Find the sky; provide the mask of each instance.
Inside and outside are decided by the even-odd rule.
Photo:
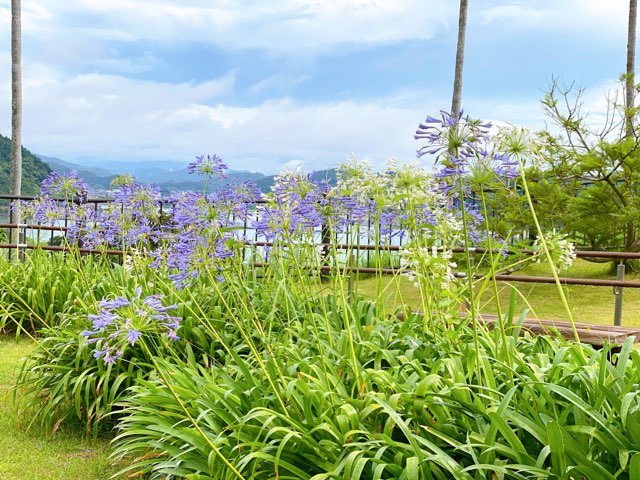
[[[22,2],[23,56],[23,144],[33,152],[83,164],[97,164],[108,161],[192,161],[197,154],[218,154],[233,168],[275,174],[285,166],[301,162],[307,170],[330,168],[352,154],[381,168],[390,158],[412,161],[419,146],[412,136],[420,120],[450,108],[457,34],[458,0],[26,0]],[[625,68],[628,0],[469,0],[462,104],[466,113],[475,118],[542,128],[546,121],[539,102],[552,77],[587,88],[586,109],[598,113],[607,90],[613,89]],[[0,133],[10,136],[10,0],[0,0]]]

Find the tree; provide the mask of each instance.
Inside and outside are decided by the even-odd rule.
[[[577,234],[588,248],[597,249],[620,247],[627,251],[639,251],[638,231],[640,227],[640,139],[634,125],[637,121],[636,113],[617,102],[617,94],[608,98],[608,109],[605,122],[598,127],[589,125],[587,117],[582,111],[582,89],[575,89],[573,85],[561,86],[554,80],[542,101],[545,112],[558,129],[555,133],[549,130],[538,133],[537,165],[547,180],[560,186],[562,195],[560,199],[562,212],[554,226]]]
[[[12,0],[11,5],[12,24],[11,35],[12,90],[12,141],[10,194],[15,195],[21,195],[22,165],[21,133],[22,127],[22,92],[21,69],[21,0]]]
[[[458,118],[461,108],[462,79],[463,75],[464,54],[467,16],[468,0],[460,0],[457,46],[452,101],[451,114],[453,118]]]

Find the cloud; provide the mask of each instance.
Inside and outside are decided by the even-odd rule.
[[[234,87],[234,71],[208,82],[174,84],[132,79],[116,75],[84,74],[66,79],[48,75],[45,67],[41,78],[31,77],[31,81],[24,86],[24,143],[30,150],[71,160],[93,159],[130,160],[191,160],[195,155],[203,153],[218,153],[228,160],[233,167],[272,172],[278,171],[283,164],[293,159],[300,159],[312,168],[322,168],[343,160],[351,151],[380,165],[391,157],[412,158],[416,147],[412,139],[413,130],[424,115],[417,106],[395,106],[382,99],[361,102],[349,101],[318,103],[300,103],[288,98],[275,98],[250,106],[227,105],[223,100]],[[9,101],[0,105],[0,131],[9,132]],[[9,94],[8,82],[0,82],[0,96],[7,99]]]
[[[252,85],[247,90],[247,94],[256,95],[268,91],[275,91],[279,93],[286,92],[289,88],[297,86],[301,84],[310,78],[310,75],[298,75],[298,76],[283,74],[276,74],[261,80]]]
[[[479,14],[484,24],[498,24],[512,28],[524,28],[542,30],[550,30],[595,38],[617,39],[626,37],[628,17],[628,0],[566,0],[550,2],[546,0],[520,0],[508,2],[486,2],[480,9]]]
[[[449,103],[449,82],[440,84],[445,69],[430,49],[424,52],[434,76],[424,81],[441,90],[403,91],[405,77],[412,75],[394,55],[389,68],[398,68],[393,81],[380,77],[379,95],[372,96],[367,84],[357,85],[359,99],[330,100],[335,84],[323,90],[305,72],[317,72],[326,67],[312,60],[318,56],[338,56],[352,48],[370,47],[374,59],[376,46],[438,37],[434,49],[442,49],[443,38],[454,46],[458,3],[448,0],[284,0],[260,3],[247,0],[194,1],[190,0],[42,0],[24,5],[24,143],[31,150],[72,160],[92,159],[153,160],[171,159],[189,161],[198,153],[218,153],[234,167],[274,172],[289,161],[303,161],[311,168],[323,168],[345,159],[350,152],[381,167],[392,155],[402,160],[413,158],[417,147],[412,135],[418,122]],[[568,0],[550,2],[541,0],[500,2],[494,0],[472,5],[470,23],[477,22],[479,32],[496,31],[496,25],[511,25],[515,30],[580,32],[596,41],[609,35],[626,35],[626,1]],[[481,98],[465,97],[465,106],[470,114],[483,118],[543,127],[538,92],[486,94]],[[9,41],[0,44],[0,132],[9,132]],[[189,52],[190,44],[205,45],[221,63],[211,66],[194,59],[162,57],[163,46]],[[264,71],[246,73],[245,67],[216,54],[217,49],[246,50],[239,58],[251,63],[255,48],[270,58]],[[166,78],[200,78],[217,75],[212,81],[171,81],[154,78],[155,71],[173,62]],[[8,0],[0,0],[0,27],[9,27]],[[322,70],[325,79],[334,73]],[[300,98],[290,98],[294,89]],[[513,30],[504,37],[514,39]],[[473,84],[471,75],[464,82]]]
[[[23,13],[26,34],[35,34],[45,28],[48,34],[55,35],[55,30],[75,29],[80,35],[132,41],[147,41],[167,44],[191,42],[207,43],[227,49],[263,49],[281,52],[312,54],[343,44],[362,45],[386,44],[411,39],[432,37],[456,19],[457,10],[452,2],[444,0],[284,0],[258,3],[248,0],[188,1],[156,0],[40,0],[37,6],[28,6]],[[84,32],[82,26],[91,25],[91,29]]]
[[[273,173],[292,160],[303,161],[308,168],[326,168],[344,160],[351,152],[381,168],[392,156],[402,160],[412,160],[419,145],[412,138],[417,124],[429,114],[435,114],[442,105],[439,96],[427,90],[397,93],[393,96],[354,101],[300,102],[286,97],[274,98],[249,106],[229,105],[224,99],[234,88],[235,72],[230,72],[209,82],[175,84],[132,79],[117,75],[82,74],[68,79],[49,77],[44,69],[44,78],[34,80],[25,86],[24,143],[31,150],[73,161],[94,160],[181,160],[186,163],[198,154],[217,153],[227,160],[232,168],[254,170]],[[487,100],[468,102],[471,114],[485,118],[527,123],[536,116],[537,100],[516,102]],[[0,109],[0,131],[9,132],[8,101]],[[8,87],[2,87],[0,95],[8,95]]]

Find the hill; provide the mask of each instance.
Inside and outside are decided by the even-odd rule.
[[[22,150],[22,195],[34,195],[39,192],[41,182],[52,170],[47,164],[43,162],[33,153],[23,147]],[[11,148],[11,140],[0,134],[0,194],[9,194],[10,188],[10,170]]]
[[[337,172],[335,168],[330,168],[332,169],[320,170],[311,173],[311,178],[316,181],[326,181],[332,186],[336,184]],[[265,176],[257,180],[254,180],[258,188],[263,192],[269,192],[275,181],[275,176]]]
[[[75,170],[79,175],[88,185],[91,190],[104,190],[109,189],[110,183],[116,175],[108,170],[101,168],[81,165],[65,161],[55,157],[51,157],[42,155],[37,156],[50,167],[54,172],[61,174],[68,174],[71,170]]]
[[[75,170],[88,184],[92,195],[108,195],[109,184],[116,175],[131,174],[141,183],[155,183],[165,195],[179,191],[201,191],[204,183],[203,177],[189,173],[185,162],[171,161],[140,161],[136,162],[108,161],[103,162],[101,167],[72,163],[58,158],[39,155],[39,157],[49,165],[53,171],[62,174]],[[254,182],[262,192],[270,191],[276,176],[241,170],[226,170],[227,179],[210,178],[207,191],[211,192],[227,184],[234,184],[250,181]],[[314,180],[325,180],[334,186],[336,179],[336,169],[314,171],[311,175]]]

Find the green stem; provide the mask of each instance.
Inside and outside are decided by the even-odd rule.
[[[510,352],[508,347],[504,321],[502,314],[497,282],[494,275],[491,275],[493,289],[496,302],[496,307],[499,327],[507,362],[511,368],[511,363]],[[485,226],[485,230],[487,235],[487,242],[491,272],[494,272],[495,267],[492,234],[488,220],[488,214],[484,189],[481,185],[480,190],[483,209],[483,214]]]
[[[480,356],[478,332],[479,325],[477,319],[476,304],[474,296],[473,273],[471,270],[471,258],[469,236],[467,221],[468,219],[464,199],[464,191],[462,179],[460,177],[459,182],[460,199],[464,239],[464,244],[467,263],[467,284],[469,292],[469,312],[471,316],[474,344],[477,381],[481,382]]]
[[[575,341],[579,342],[580,340],[575,324],[572,313],[570,308],[555,265],[553,261],[550,253],[534,208],[527,181],[522,160],[518,158],[520,173],[524,191],[541,244],[551,270],[564,308],[567,314]]]

